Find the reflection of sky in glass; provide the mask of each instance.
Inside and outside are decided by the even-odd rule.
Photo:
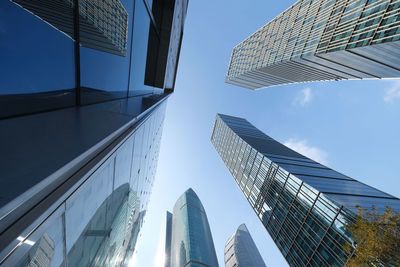
[[[145,5],[143,1],[135,1],[135,22],[133,34],[133,42],[132,63],[131,67],[130,88],[130,96],[137,93],[132,91],[140,91],[149,93],[153,91],[152,87],[144,85],[145,72],[146,68],[147,51],[148,45],[148,40],[150,25],[150,19],[147,13]]]
[[[126,91],[128,87],[128,76],[130,55],[131,33],[133,10],[133,1],[121,0],[122,3],[128,13],[129,20],[128,27],[128,41],[127,45],[128,51],[125,57],[112,54],[80,46],[81,64],[81,86],[108,91]]]
[[[69,233],[66,237],[66,247],[67,251],[70,251],[89,222],[93,217],[98,209],[106,198],[111,194],[112,190],[113,171],[114,167],[113,161],[109,161],[97,171],[85,185],[78,190],[74,196],[67,200],[66,205],[66,231]],[[102,222],[100,219],[97,225],[100,229],[104,229],[105,225],[104,217]]]
[[[51,25],[27,10],[10,1],[1,1],[0,6],[0,60],[7,63],[0,66],[3,80],[0,94],[19,94],[44,92],[75,88],[74,42],[71,38]],[[144,85],[144,79],[147,55],[147,47],[150,22],[149,16],[143,1],[136,1],[137,9],[134,17],[133,10],[134,1],[120,0],[128,13],[129,21],[128,29],[127,56],[119,56],[93,49],[80,46],[80,54],[81,86],[104,91],[123,93],[119,97],[124,96],[128,88],[129,71],[131,56],[130,52],[133,26],[131,21],[135,18],[136,24],[133,43],[135,50],[132,60],[131,75],[131,96],[134,89],[140,92],[152,92],[153,88]],[[71,11],[70,16],[65,16],[72,20],[68,23],[73,23],[72,9],[66,9]]]
[[[22,248],[27,250],[25,254],[21,258],[15,266],[23,267],[28,266],[32,266],[32,263],[39,262],[45,266],[56,267],[60,266],[63,261],[64,246],[63,237],[63,222],[59,212],[57,217],[50,218],[51,224],[46,226],[47,227],[44,231],[39,238],[33,234],[36,237],[32,237],[33,241],[27,238],[23,244],[28,246]],[[18,240],[22,241],[24,239],[19,236]],[[13,266],[9,261],[8,263]]]
[[[74,43],[68,36],[54,28],[47,23],[20,7],[10,1],[1,1],[0,6],[0,72],[2,77],[0,94],[16,94],[42,92],[75,88],[74,58]]]
[[[31,232],[31,228],[27,229],[28,234],[25,239],[23,234],[15,241],[22,242],[6,261],[6,266],[14,266],[16,262],[22,266],[28,266],[25,263],[36,257],[43,256],[41,251],[47,251],[44,266],[59,266],[65,261],[64,252],[66,252],[68,266],[118,266],[123,262],[127,263],[135,250],[137,240],[147,208],[147,204],[151,191],[157,162],[166,102],[164,102],[150,114],[122,144],[116,146],[116,151],[111,153],[102,164],[89,171],[88,178],[84,177],[76,191],[68,193],[62,197],[65,202],[48,218],[44,218],[40,225],[33,224],[33,227],[39,227]],[[132,172],[134,163],[141,172]],[[53,211],[50,207],[49,213]]]

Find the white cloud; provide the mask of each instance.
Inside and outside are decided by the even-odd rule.
[[[300,91],[294,100],[294,104],[295,104],[299,105],[304,106],[311,101],[312,97],[312,93],[311,88],[308,87]]]
[[[306,140],[299,140],[293,139],[291,138],[284,143],[284,145],[294,150],[299,153],[312,159],[322,164],[326,165],[327,163],[327,153],[324,151],[316,147],[310,146]]]
[[[392,102],[394,99],[399,98],[400,98],[400,80],[393,80],[392,83],[391,87],[387,88],[384,97],[384,101],[387,102]]]

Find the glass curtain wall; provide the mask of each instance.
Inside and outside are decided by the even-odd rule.
[[[162,103],[118,145],[116,150],[106,157],[100,166],[93,168],[75,191],[65,197],[61,204],[56,207],[52,207],[51,215],[41,222],[37,222],[28,229],[35,229],[22,234],[17,240],[19,242],[1,264],[7,266],[126,266],[129,262],[134,251],[138,235],[146,210],[156,170],[166,103]]]
[[[350,234],[346,231],[345,226],[353,221],[359,206],[369,211],[373,204],[379,212],[383,212],[388,205],[395,211],[400,211],[400,199],[383,192],[326,167],[286,147],[260,131],[244,119],[225,115],[218,114],[215,123],[211,141],[244,195],[275,243],[278,247],[290,266],[344,266],[351,255],[342,248],[346,244],[354,244]]]
[[[142,0],[107,0],[103,1],[85,0],[44,0],[40,1],[22,0],[0,1],[0,68],[2,79],[0,91],[0,119],[69,107],[77,105],[94,103],[137,95],[164,92],[153,86],[145,85],[145,74],[148,44],[149,40],[159,40],[159,31],[156,26],[151,9],[152,1]]]

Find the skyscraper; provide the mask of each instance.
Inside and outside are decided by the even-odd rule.
[[[343,266],[350,256],[342,247],[347,243],[353,244],[351,237],[344,227],[354,220],[354,215],[358,210],[357,205],[368,210],[374,205],[381,213],[387,205],[399,213],[400,209],[400,199],[369,186],[320,164],[286,147],[260,131],[244,119],[225,115],[218,114],[215,122],[211,140],[220,156],[262,223],[290,266]]]
[[[165,242],[165,252],[164,267],[170,267],[171,265],[171,248],[172,230],[172,213],[171,213],[167,211],[166,214],[166,221]]]
[[[400,18],[400,5],[399,1],[383,0],[319,0],[313,1],[299,0],[285,11],[269,22],[239,44],[233,50],[225,82],[248,88],[255,89],[277,85],[313,81],[400,77],[400,27],[398,22]]]
[[[173,209],[172,220],[170,213],[167,213],[166,248],[166,255],[171,257],[166,257],[165,266],[175,267],[192,266],[201,266],[218,267],[218,263],[211,233],[207,218],[203,205],[195,192],[190,188],[182,194],[176,202]]]
[[[264,267],[266,266],[252,238],[245,224],[241,224],[231,238],[227,242],[225,246],[224,255],[225,267]]]
[[[61,22],[68,21],[78,34],[86,34],[85,28],[79,27],[71,14],[72,9],[57,10],[57,5],[68,1],[18,1],[24,10],[11,1],[0,1],[0,31],[1,43],[0,56],[3,65],[0,89],[0,266],[127,266],[135,250],[137,239],[145,217],[155,175],[167,100],[173,91],[177,64],[180,45],[187,5],[187,0],[175,0],[95,1],[104,8],[104,14],[98,10],[93,14],[108,16],[113,20],[119,18],[114,14],[121,8],[130,19],[125,57],[82,46],[55,26],[43,22],[44,18],[33,12],[35,17],[24,9],[47,6],[46,15]],[[157,80],[145,79],[147,71],[155,75]],[[92,1],[83,1],[79,4],[87,5],[90,13]],[[166,77],[166,72],[170,72],[169,84]]]

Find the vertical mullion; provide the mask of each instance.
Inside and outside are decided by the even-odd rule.
[[[79,106],[81,105],[81,87],[80,66],[80,45],[79,47],[80,42],[79,21],[79,0],[74,0],[74,8],[73,12],[74,20],[74,38],[75,42],[74,44],[75,66],[75,82],[76,80],[75,97],[76,105]]]
[[[392,3],[392,0],[389,0],[388,2],[385,10],[382,14],[382,16],[379,23],[378,23],[374,33],[369,42],[368,45],[371,45],[375,37],[377,32],[379,29],[381,25],[383,20],[384,20],[385,15],[387,12],[389,8],[391,3]]]
[[[129,97],[130,85],[131,69],[132,59],[133,41],[134,20],[135,14],[136,0],[133,0],[133,4],[132,13],[131,18],[132,16],[131,29],[131,33],[130,50],[129,66],[128,75],[127,93],[127,98]],[[128,37],[129,39],[129,36]]]
[[[61,266],[67,267],[68,265],[66,242],[66,217],[65,219],[66,213],[66,204],[65,201],[62,205],[64,206],[64,211],[62,215],[61,214],[62,220],[62,224],[63,244],[63,259],[64,264]]]
[[[318,198],[321,193],[318,193],[315,199],[314,199],[313,203],[310,208],[305,215],[303,221],[302,220],[301,225],[297,231],[294,238],[293,237],[293,241],[288,249],[288,254],[289,254],[295,242],[295,241],[301,230],[304,230],[304,224],[305,224],[308,217],[312,211],[313,207],[314,209],[315,203],[316,203]],[[302,187],[303,186],[300,186],[299,191],[299,193]],[[302,185],[304,184],[303,182]]]

